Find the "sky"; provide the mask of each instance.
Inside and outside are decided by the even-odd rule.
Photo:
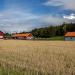
[[[75,0],[0,0],[0,30],[6,32],[17,32],[26,31],[30,31],[35,28],[46,27],[46,26],[55,25],[59,25],[65,22],[68,23],[73,22],[74,24],[75,20]]]

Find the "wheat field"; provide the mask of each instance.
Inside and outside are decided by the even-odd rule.
[[[21,40],[0,40],[0,75],[75,75],[75,42],[73,41],[37,41]]]

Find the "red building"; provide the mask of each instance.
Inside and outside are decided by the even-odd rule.
[[[0,32],[0,39],[3,39],[4,35],[4,34],[1,30]]]
[[[12,37],[18,39],[33,39],[33,35],[30,33],[16,33],[18,34],[13,34]]]

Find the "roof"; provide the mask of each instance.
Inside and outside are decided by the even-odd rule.
[[[32,36],[32,34],[30,33],[17,33],[19,34],[14,34],[11,36],[16,37],[25,37]]]
[[[3,36],[4,34],[1,30],[0,32],[0,36]]]
[[[65,37],[75,37],[75,32],[67,32],[65,35]]]

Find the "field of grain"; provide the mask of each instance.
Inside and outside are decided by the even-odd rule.
[[[73,41],[74,42],[70,41],[37,41],[21,40],[0,40],[0,75],[75,75],[75,42]]]

